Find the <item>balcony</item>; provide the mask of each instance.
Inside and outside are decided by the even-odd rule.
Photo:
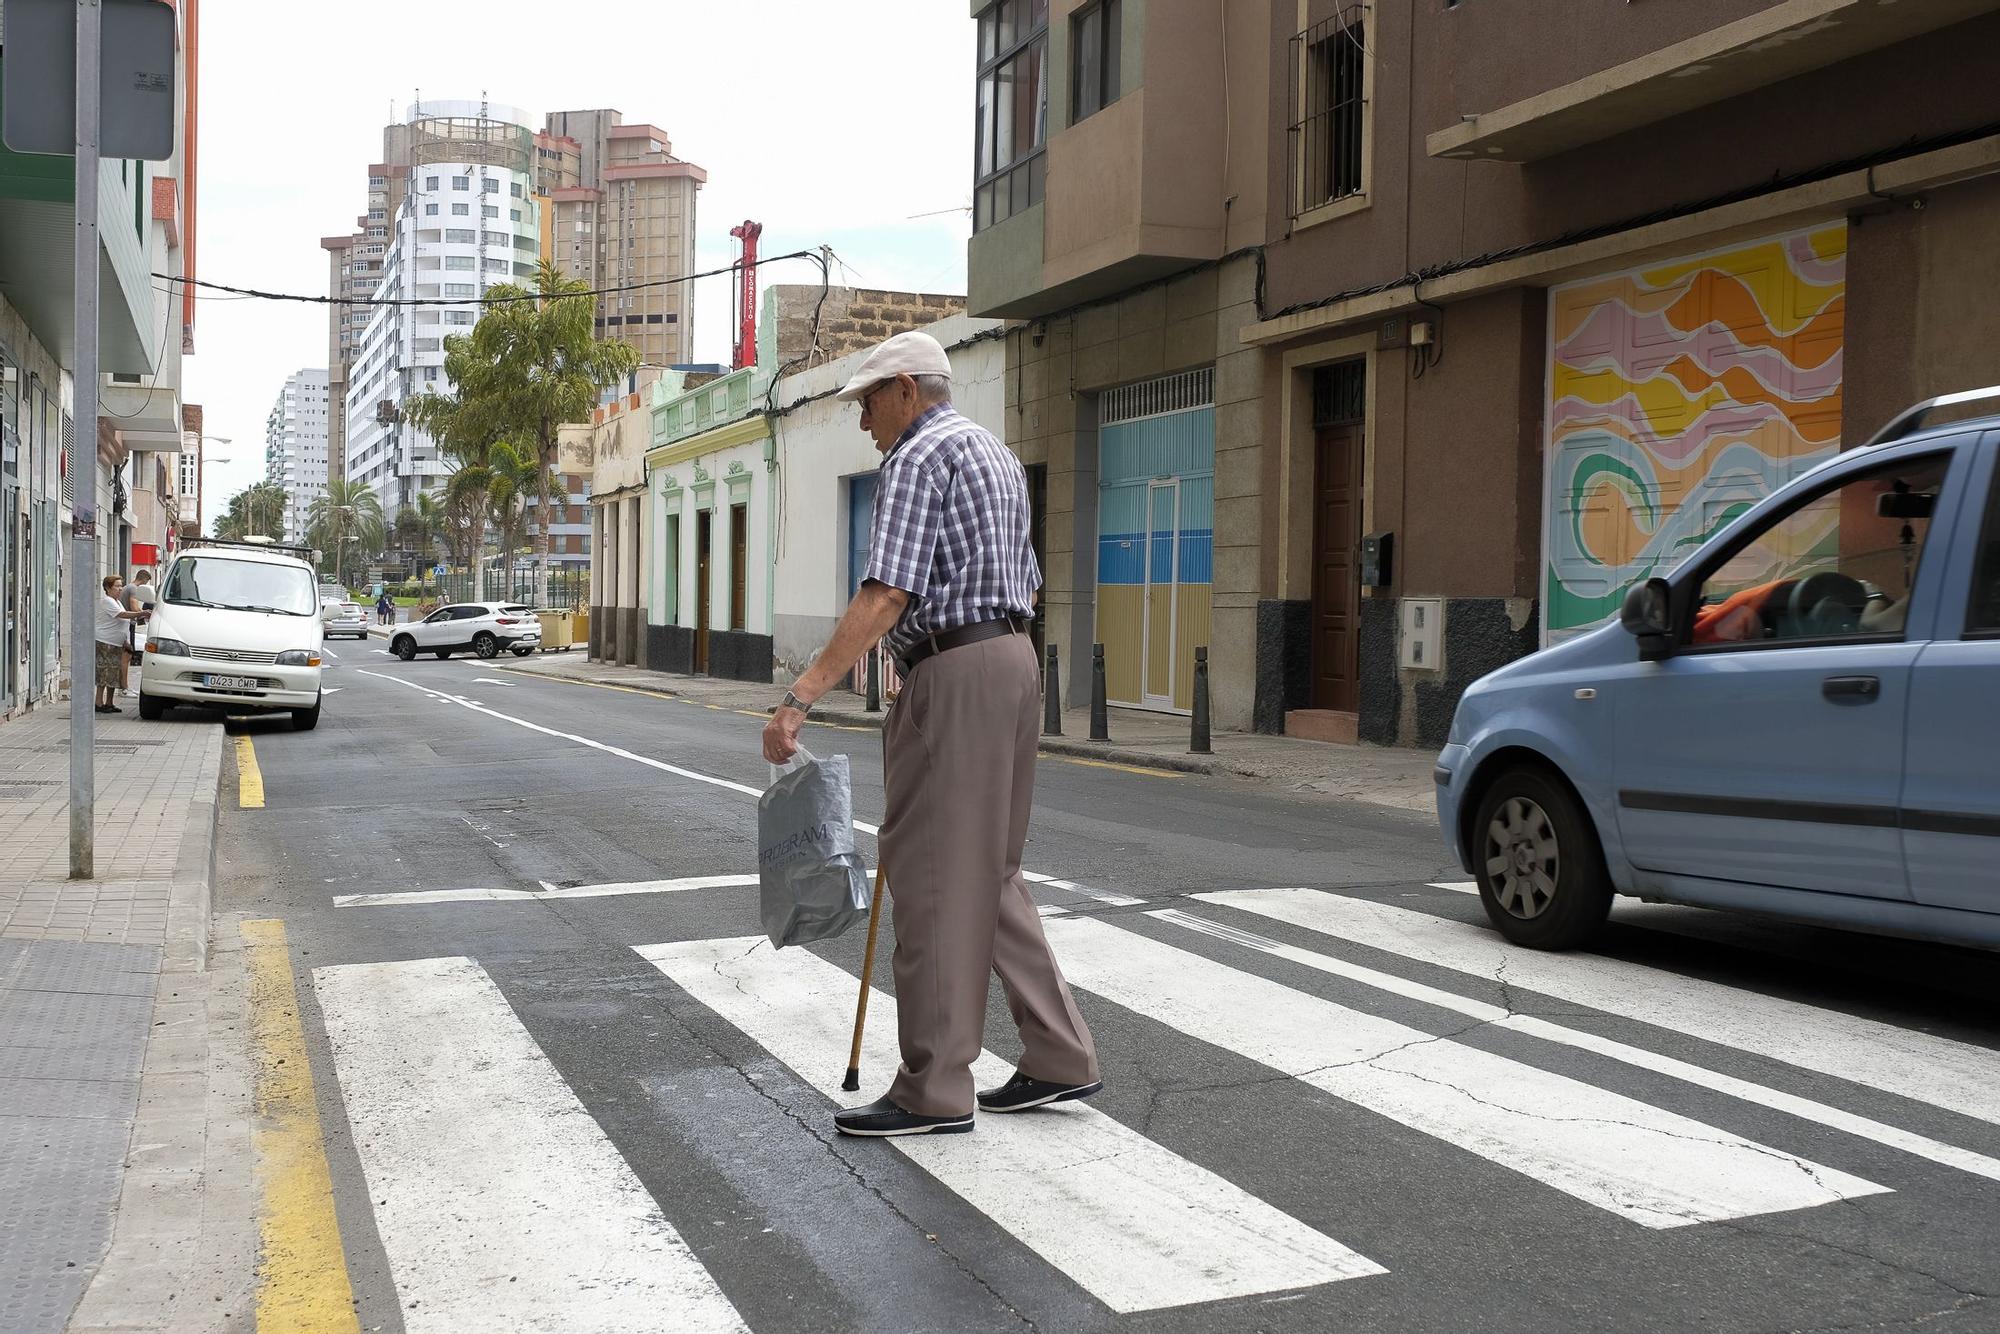
[[[1768,8],[1555,88],[1480,114],[1466,113],[1460,123],[1427,136],[1426,151],[1434,157],[1529,163],[1609,138],[2000,9],[2000,0],[1784,0]]]

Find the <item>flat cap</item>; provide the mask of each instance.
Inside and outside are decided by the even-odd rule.
[[[951,366],[945,350],[934,337],[921,331],[908,331],[891,336],[872,351],[836,397],[844,401],[859,401],[877,384],[900,375],[938,375],[951,378]]]

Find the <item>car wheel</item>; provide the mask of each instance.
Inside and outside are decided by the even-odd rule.
[[[1587,813],[1569,788],[1545,769],[1523,766],[1506,769],[1485,789],[1472,830],[1474,860],[1482,903],[1494,926],[1512,942],[1532,948],[1558,950],[1584,945],[1602,928],[1613,896],[1600,845]]]
[[[524,658],[530,655],[534,651],[528,647],[517,647],[512,650],[515,656]]]
[[[162,719],[167,707],[164,701],[147,695],[142,687],[139,694],[137,708],[139,716],[142,720],[154,721]]]
[[[475,636],[472,646],[477,656],[483,659],[490,659],[496,656],[499,650],[499,645],[496,637],[489,632],[481,632]]]
[[[305,731],[312,730],[318,725],[323,696],[309,709],[296,709],[292,711],[293,731]]]
[[[437,659],[442,660],[449,659],[452,655],[453,650],[446,649],[442,650],[437,650],[434,655]]]
[[[404,635],[396,638],[391,647],[391,651],[400,659],[406,662],[413,660],[417,654],[416,644],[410,636]]]

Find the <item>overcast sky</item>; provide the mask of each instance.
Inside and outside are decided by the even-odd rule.
[[[315,7],[259,0],[204,0],[200,49],[199,278],[274,291],[325,294],[327,261],[318,239],[348,232],[365,207],[366,167],[380,156],[383,124],[404,114],[416,91],[435,99],[490,97],[539,117],[548,110],[608,107],[666,129],[676,154],[710,173],[698,202],[697,269],[721,268],[735,258],[729,228],[747,218],[763,222],[765,254],[831,244],[857,285],[963,293],[970,196],[974,29],[963,0],[376,0]],[[326,307],[250,300],[203,300],[197,313],[196,355],[185,363],[185,400],[205,406],[210,454],[232,460],[207,469],[205,516],[263,473],[264,419],[288,374],[326,363]],[[727,276],[697,285],[694,350],[698,361],[726,361],[732,337]],[[763,284],[816,281],[812,265],[798,260],[763,271]]]

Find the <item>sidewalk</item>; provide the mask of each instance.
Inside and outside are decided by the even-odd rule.
[[[200,1213],[208,1076],[204,977],[223,728],[213,722],[140,722],[130,713],[96,720],[96,881],[68,881],[68,706],[58,705],[0,724],[0,1174],[10,1203],[0,1214],[0,1331],[61,1329],[97,1279],[111,1277],[114,1221],[119,1251],[173,1268],[193,1243]],[[141,1328],[172,1317],[164,1310],[131,1322]],[[164,1283],[147,1294],[156,1306],[174,1287]]]
[[[1090,742],[1088,709],[1069,709],[1063,715],[1063,736],[1041,738],[1042,752],[1115,764],[1199,774],[1226,774],[1263,781],[1294,791],[1318,793],[1414,811],[1434,810],[1433,753],[1360,745],[1348,746],[1252,733],[1216,732],[1211,739],[1213,755],[1190,755],[1188,718],[1121,708],[1109,711],[1109,742]],[[665,673],[589,661],[579,650],[494,660],[490,666],[504,670],[654,691],[724,708],[769,713],[784,694],[784,687]],[[883,714],[866,712],[862,697],[835,689],[815,707],[812,718],[823,722],[880,727]]]

